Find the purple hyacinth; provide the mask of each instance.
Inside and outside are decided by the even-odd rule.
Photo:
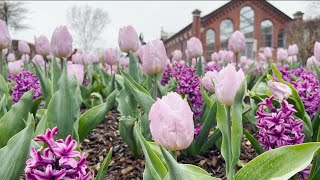
[[[75,150],[77,145],[76,141],[72,139],[70,135],[64,140],[62,139],[54,141],[54,138],[57,133],[58,128],[56,127],[52,129],[47,129],[45,135],[39,135],[33,140],[44,142],[48,147],[44,149],[41,146],[38,150],[33,147],[31,148],[30,157],[26,162],[27,166],[26,176],[28,180],[34,180],[41,179],[45,180],[58,179],[68,179],[89,180],[91,176],[91,173],[86,171],[87,167],[86,156]]]
[[[204,69],[205,73],[209,71],[214,71],[214,70],[219,72],[221,70],[221,66],[219,64],[215,63],[208,63],[205,67]]]
[[[203,99],[200,90],[200,77],[195,74],[196,70],[193,68],[188,67],[184,67],[177,75],[178,84],[177,85],[177,92],[180,93],[184,93],[190,102],[192,107],[191,108],[194,114],[195,119],[199,120],[202,112],[203,104]]]
[[[195,128],[194,135],[194,136],[196,139],[199,135],[202,129],[202,125],[199,123],[198,123]]]
[[[166,68],[163,72],[162,79],[161,78],[161,83],[164,87],[169,81],[171,76],[172,70],[171,66],[169,63]]]
[[[265,101],[258,104],[259,108],[256,117],[258,121],[256,125],[259,129],[257,134],[258,140],[262,146],[266,151],[272,149],[287,145],[299,144],[303,142],[304,138],[303,129],[303,124],[301,120],[294,119],[293,114],[297,111],[293,107],[293,105],[289,104],[285,99],[281,101],[281,108],[276,108],[272,103],[274,96],[269,97],[271,98],[266,98]]]
[[[16,76],[14,77],[10,77],[8,81],[15,82],[15,86],[12,89],[12,100],[13,104],[17,103],[23,95],[26,92],[32,89],[34,89],[34,93],[33,98],[34,100],[37,99],[42,96],[41,90],[41,86],[39,80],[37,76],[26,70],[24,70]]]

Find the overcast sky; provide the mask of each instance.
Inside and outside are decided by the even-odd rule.
[[[15,33],[11,33],[14,39],[23,39],[29,42],[33,42],[34,35],[44,35],[51,39],[51,36],[55,28],[60,25],[67,25],[69,29],[72,29],[68,24],[66,17],[66,11],[74,5],[83,5],[87,4],[94,7],[99,7],[104,9],[108,12],[110,21],[102,35],[98,46],[105,48],[117,46],[117,39],[119,28],[127,25],[131,25],[136,29],[138,33],[143,32],[146,41],[152,40],[160,37],[160,31],[162,26],[166,32],[177,32],[192,21],[192,11],[197,8],[202,11],[202,16],[207,14],[218,8],[229,1],[139,1],[121,1],[115,2],[95,1],[64,1],[27,1],[26,5],[31,11],[29,17],[25,22],[31,26],[31,29]],[[306,6],[308,3],[301,1],[268,1],[273,5],[291,17],[293,13],[299,10],[305,12]]]

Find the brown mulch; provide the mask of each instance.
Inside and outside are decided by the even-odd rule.
[[[104,158],[105,158],[110,148],[113,147],[113,153],[110,165],[106,174],[105,179],[114,180],[138,180],[143,179],[142,177],[144,169],[144,161],[143,157],[135,158],[127,146],[122,140],[119,134],[118,127],[118,119],[120,115],[117,111],[114,110],[109,112],[102,124],[92,131],[81,145],[81,149],[88,154],[87,159],[90,171],[95,175],[96,175]],[[192,164],[202,168],[215,177],[226,179],[225,172],[225,164],[219,150],[215,147],[201,155],[195,157],[187,156],[181,154],[178,158],[178,162]],[[238,169],[252,159],[258,155],[255,152],[252,148],[249,141],[245,138],[243,140],[241,149],[240,162],[237,168]]]

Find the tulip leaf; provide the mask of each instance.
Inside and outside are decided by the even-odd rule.
[[[175,180],[182,180],[186,179],[186,177],[184,173],[177,162],[176,161],[168,151],[166,150],[161,146],[160,145],[160,149],[168,167],[168,174],[166,179]]]
[[[108,167],[111,161],[112,153],[112,148],[111,148],[108,153],[103,162],[95,179],[98,180],[104,180],[104,177],[108,169]]]
[[[129,74],[136,82],[140,82],[140,78],[139,74],[137,61],[135,57],[133,52],[131,50],[129,53]]]
[[[134,132],[134,128],[136,120],[136,118],[121,116],[119,120],[119,130],[121,138],[125,141],[129,148],[132,152],[135,157],[137,157],[140,155],[141,151],[140,149],[141,149],[138,138]]]
[[[79,125],[78,132],[80,140],[80,142],[84,142],[83,141],[91,131],[99,125],[105,118],[105,116],[112,107],[113,107],[117,93],[117,90],[115,90],[109,95],[105,103],[99,105],[92,108],[88,110],[80,116],[79,121]]]
[[[196,72],[199,77],[202,77],[203,71],[202,63],[202,59],[200,55],[200,57],[196,59],[199,59],[197,61],[196,68]]]
[[[6,81],[3,77],[4,76],[0,75],[0,97],[4,96],[2,95],[7,95],[5,96],[10,97],[9,90],[10,92],[8,85]]]
[[[199,180],[219,180],[219,178],[216,178],[211,176],[204,170],[197,166],[192,165],[188,164],[179,164],[180,167],[185,175],[186,175],[187,179],[192,180],[196,179]]]
[[[45,100],[46,104],[45,108],[46,106],[47,108],[48,103],[49,103],[52,96],[52,84],[48,78],[46,77],[44,73],[41,69],[36,63],[32,62],[35,67],[37,76],[38,76],[41,86],[41,90]]]
[[[313,66],[317,75],[318,79],[318,83],[320,84],[320,69],[316,63],[314,63],[314,66]]]
[[[138,107],[131,107],[130,103],[129,94],[126,88],[123,88],[120,92],[118,96],[116,98],[117,103],[118,101],[118,105],[117,109],[123,117],[124,116],[129,116],[134,117],[135,113],[134,114],[134,109]]]
[[[30,120],[30,121],[26,127],[18,133],[13,136],[8,142],[7,145],[0,149],[0,160],[1,164],[0,171],[0,179],[6,180],[10,180],[19,179],[20,176],[23,171],[23,170],[26,165],[26,163],[25,163],[29,156],[29,152],[34,129],[35,123],[31,115],[29,116]]]
[[[69,78],[67,72],[66,63],[67,62],[63,61],[64,67],[60,78],[58,82],[57,90],[54,94],[48,106],[46,118],[47,124],[49,128],[54,128],[52,127],[58,126],[59,130],[57,134],[57,139],[65,139],[68,135],[73,134],[73,126],[76,119],[80,110],[81,101],[81,97],[79,88],[74,78]]]
[[[160,159],[153,150],[145,139],[142,135],[137,126],[137,123],[135,123],[134,128],[134,133],[139,141],[143,151],[145,157],[146,167],[149,174],[148,176],[151,177],[156,180],[161,180],[165,178],[168,172],[168,171],[165,166],[161,161]]]
[[[312,159],[315,155],[319,154],[320,150],[320,142],[313,142],[311,143],[307,143],[289,146],[284,146],[276,149],[270,150],[260,155],[252,160],[237,172],[236,176],[235,176],[237,180],[258,179],[270,179],[279,180],[288,179],[305,168],[311,163]]]
[[[31,91],[26,92],[17,103],[13,105],[9,111],[0,119],[0,148],[4,147],[7,143],[9,139],[17,133],[24,129],[26,125],[26,121],[28,117],[28,113],[30,112],[32,105],[33,94],[33,90],[29,90]]]
[[[58,82],[62,72],[61,71],[59,67],[57,62],[56,57],[53,57],[51,65],[51,73],[52,89],[52,93],[56,92],[58,89]],[[63,61],[65,60],[61,60],[61,64],[62,62]]]
[[[243,132],[247,138],[250,142],[252,146],[258,154],[262,154],[264,151],[260,144],[259,143],[254,137],[254,136],[249,133],[245,128],[243,128]]]
[[[6,106],[7,104],[7,96],[5,95],[3,95],[0,102],[0,120],[7,112]]]

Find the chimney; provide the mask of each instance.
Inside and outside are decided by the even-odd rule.
[[[200,33],[201,23],[201,19],[200,17],[201,11],[197,9],[195,9],[192,13],[193,17],[192,28],[192,36],[196,37],[200,39],[201,31]]]
[[[300,11],[297,11],[294,15],[293,13],[294,19],[294,21],[297,22],[302,22],[303,20],[303,15],[305,14]]]

